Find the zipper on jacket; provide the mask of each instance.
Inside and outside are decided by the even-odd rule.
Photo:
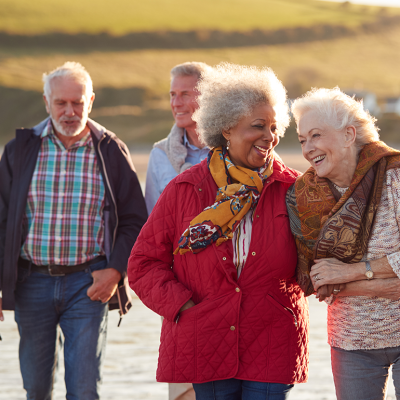
[[[98,152],[103,166],[103,170],[106,181],[111,197],[112,200],[114,204],[115,215],[116,219],[116,223],[113,234],[113,239],[112,243],[111,250],[112,251],[114,247],[116,238],[116,234],[119,222],[116,202],[111,187],[107,173],[103,156],[100,150],[100,147],[101,143],[105,137],[104,134],[100,140],[99,139],[98,146]]]
[[[297,328],[298,324],[298,322],[293,310],[287,307],[283,306],[283,308],[290,312],[292,314],[294,322],[294,324]]]

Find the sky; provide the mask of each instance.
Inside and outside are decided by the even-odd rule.
[[[384,6],[400,7],[400,0],[350,0],[351,3],[363,4],[367,5]],[[334,1],[338,1],[343,2],[343,0],[333,0]],[[328,0],[331,1],[333,1],[332,0]]]

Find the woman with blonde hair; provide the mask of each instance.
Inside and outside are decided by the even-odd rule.
[[[332,368],[338,400],[368,399],[373,400],[384,399],[389,368],[392,364],[397,399],[400,399],[400,171],[400,152],[380,141],[374,118],[363,109],[363,104],[335,89],[314,89],[293,103],[292,111],[297,123],[298,135],[304,157],[310,162],[311,166],[288,191],[287,201],[292,231],[295,237],[298,250],[298,281],[308,296],[316,290],[317,297],[328,302],[328,341],[331,346]]]
[[[203,74],[199,89],[199,108],[193,116],[203,141],[211,148],[208,159],[182,173],[167,186],[141,232],[129,260],[128,274],[131,287],[147,306],[164,317],[161,335],[157,380],[163,382],[192,382],[198,399],[285,400],[293,384],[306,381],[308,371],[308,308],[303,294],[294,277],[297,257],[294,240],[291,234],[285,202],[285,193],[298,174],[284,165],[274,151],[289,122],[285,88],[271,70],[223,63]]]

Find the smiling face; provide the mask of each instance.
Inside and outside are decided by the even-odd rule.
[[[179,128],[183,128],[187,130],[192,130],[196,129],[196,123],[191,119],[194,112],[198,107],[196,97],[200,94],[195,88],[198,80],[197,76],[176,76],[171,80],[170,97],[170,103],[173,116],[176,124]]]
[[[44,96],[46,108],[52,120],[54,128],[57,134],[69,137],[79,136],[85,129],[89,114],[91,110],[94,98],[94,93],[89,100],[86,95],[85,85],[81,84],[71,77],[58,77],[51,80],[51,92],[49,100]]]
[[[349,126],[339,131],[322,123],[318,113],[311,110],[301,116],[298,125],[298,134],[304,158],[308,160],[316,172],[319,177],[326,178],[340,187],[348,187],[354,174],[357,163],[357,149],[355,145],[356,132],[354,126]]]
[[[262,167],[271,153],[273,148],[279,143],[279,137],[277,133],[277,126],[275,118],[275,110],[268,104],[260,104],[253,109],[251,114],[242,118],[236,126],[223,133],[223,135],[230,143],[228,152],[232,162],[237,166],[253,169]]]

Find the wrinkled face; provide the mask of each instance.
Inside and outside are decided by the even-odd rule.
[[[311,110],[301,116],[298,125],[298,135],[302,150],[303,155],[310,163],[319,177],[326,178],[334,182],[339,182],[348,172],[349,158],[353,156],[353,152],[349,152],[349,146],[354,144],[349,142],[349,135],[346,128],[341,131],[338,131],[321,122],[319,116],[316,111]]]
[[[171,81],[170,96],[170,103],[173,116],[176,124],[179,128],[190,129],[196,129],[196,123],[191,119],[194,112],[198,107],[196,97],[200,94],[195,88],[198,80],[197,76],[177,76]]]
[[[277,133],[277,126],[275,118],[275,111],[269,104],[260,104],[253,109],[251,115],[243,117],[236,126],[223,133],[224,137],[230,142],[228,152],[233,163],[237,166],[253,169],[262,167],[271,153],[273,149],[279,142],[279,137]]]
[[[56,132],[62,135],[70,137],[79,135],[85,129],[89,114],[91,110],[94,98],[94,93],[89,100],[86,96],[85,85],[81,84],[71,77],[57,77],[52,79],[51,84],[51,92],[50,99],[44,98],[47,111],[50,115]]]

